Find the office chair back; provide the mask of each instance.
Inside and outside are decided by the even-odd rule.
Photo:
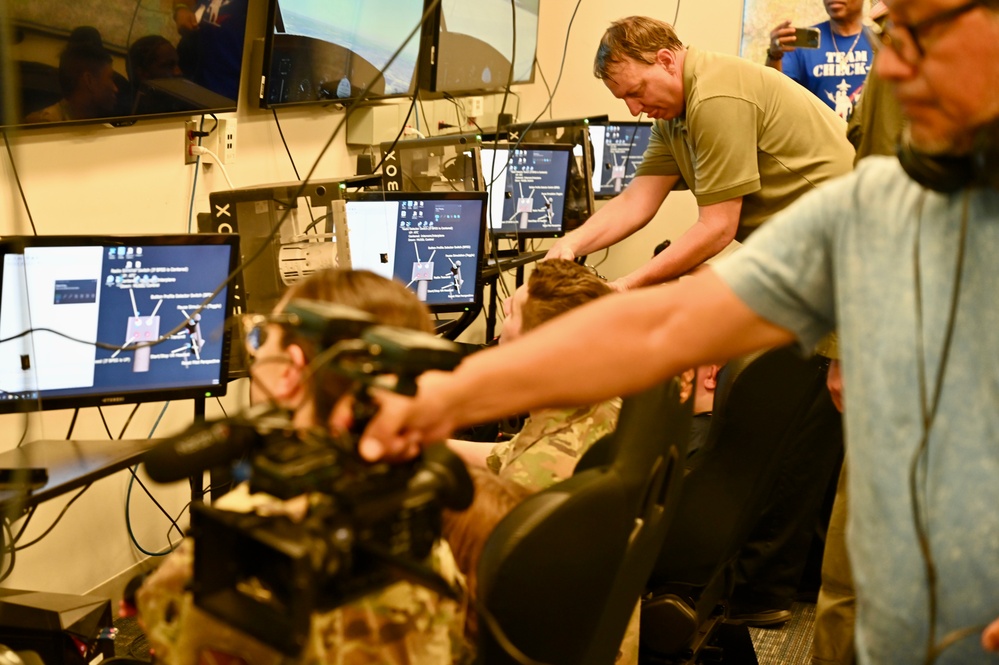
[[[643,605],[641,634],[643,647],[661,655],[688,649],[708,618],[718,614],[718,604],[731,593],[731,565],[761,515],[783,458],[800,433],[818,391],[825,390],[825,364],[819,359],[803,359],[795,348],[785,347],[736,359],[727,364],[720,376],[707,443],[685,477],[676,513],[648,583],[652,598]]]
[[[479,597],[515,647],[533,659],[554,665],[606,665],[614,661],[629,620],[659,552],[676,501],[692,410],[691,387],[676,379],[624,400],[617,430],[603,441],[606,453],[602,464],[576,472],[575,476],[527,498],[504,518],[487,541],[478,568]],[[486,665],[516,663],[481,621],[479,659]]]

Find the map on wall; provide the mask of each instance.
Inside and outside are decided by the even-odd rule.
[[[821,0],[745,0],[743,18],[743,28],[740,47],[740,56],[762,64],[766,60],[770,31],[784,20],[791,20],[794,27],[805,27],[814,25],[828,19]]]

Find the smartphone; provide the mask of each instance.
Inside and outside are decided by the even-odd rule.
[[[820,32],[818,28],[795,28],[795,40],[787,45],[799,48],[812,49],[816,49],[820,47]]]
[[[22,467],[18,468],[0,468],[0,490],[13,490],[20,491],[40,489],[45,486],[48,480],[47,469],[38,467]]]

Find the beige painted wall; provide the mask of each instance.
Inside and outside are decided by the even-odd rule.
[[[161,233],[186,231],[194,167],[182,165],[182,120],[145,121],[129,128],[38,129],[11,134],[14,156],[39,233]],[[70,508],[62,522],[42,542],[19,554],[13,574],[3,583],[5,587],[77,593],[95,589],[146,558],[131,546],[125,527],[124,506],[129,474],[121,473],[98,482]],[[675,3],[646,0],[583,0],[571,31],[565,67],[553,106],[554,117],[578,117],[607,113],[611,118],[628,119],[626,109],[591,75],[594,47],[609,21],[629,14],[648,14],[672,21]],[[259,78],[250,75],[248,57],[244,64],[236,162],[227,168],[238,187],[294,179],[270,111],[261,111],[247,97]],[[683,41],[708,49],[737,54],[742,26],[742,0],[687,1],[680,7],[677,29]],[[646,259],[660,239],[677,237],[694,219],[697,210],[689,193],[672,194],[648,228],[612,249],[600,269],[611,278],[622,275]],[[283,129],[302,173],[314,162],[323,143],[343,116],[342,110],[310,108],[279,111]],[[542,0],[538,57],[547,80],[554,85],[575,0]],[[27,440],[64,438],[72,413],[62,411],[24,416],[0,416],[0,451],[14,447],[28,421]],[[132,494],[132,526],[144,548],[157,550],[166,546],[169,523],[137,488]],[[0,156],[0,235],[31,233],[8,160]],[[351,175],[357,149],[348,149],[341,134],[315,171],[318,178]],[[536,84],[519,86],[519,120],[530,119],[542,110],[547,95],[538,75]],[[124,436],[137,439],[148,435],[164,405],[142,404]],[[191,421],[192,407],[188,401],[170,404],[156,434],[164,435],[182,428]],[[167,487],[151,486],[158,500],[172,514],[179,514],[187,501],[188,489],[180,484]],[[200,173],[195,205],[197,211],[208,210],[208,192],[226,184],[215,166]],[[107,438],[96,408],[82,411],[74,433],[77,438]],[[44,503],[25,534],[28,540],[47,528],[69,498]],[[263,34],[265,1],[251,0],[248,39]],[[445,102],[426,103],[428,117],[421,125],[435,127],[438,116],[453,122],[454,112]],[[132,407],[124,406],[104,409],[111,431],[117,436]],[[245,385],[234,384],[225,403],[230,413],[245,400]],[[473,341],[481,341],[481,323],[466,336]],[[208,404],[209,418],[221,415],[217,404]]]

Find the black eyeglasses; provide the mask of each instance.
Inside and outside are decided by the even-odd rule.
[[[867,22],[867,28],[877,39],[881,44],[891,49],[902,61],[911,66],[918,64],[925,56],[925,49],[920,40],[930,28],[952,21],[964,14],[983,4],[983,0],[972,0],[967,3],[947,10],[913,23],[895,23],[890,20],[886,21],[883,26],[873,22]]]
[[[244,333],[244,342],[247,353],[250,357],[254,357],[266,341],[268,336],[267,326],[273,324],[284,327],[296,325],[299,320],[299,316],[292,314],[277,313],[268,315],[258,314],[246,314],[240,317]]]

